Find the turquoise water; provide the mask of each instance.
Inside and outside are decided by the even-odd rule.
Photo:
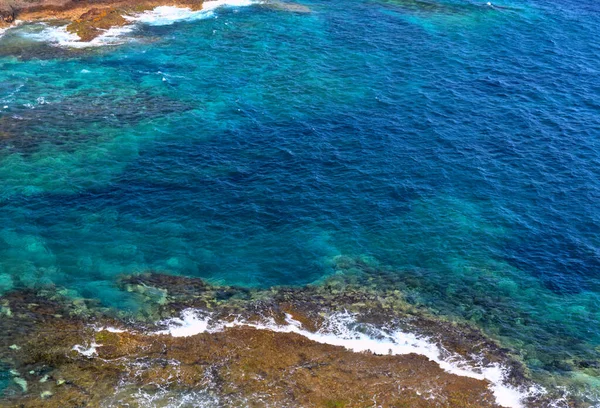
[[[385,271],[393,270],[410,301],[430,307],[435,313],[470,320],[518,351],[539,378],[568,378],[595,401],[600,401],[598,377],[588,369],[600,361],[600,86],[600,7],[592,0],[504,2],[501,9],[478,2],[425,2],[409,0],[303,1],[313,13],[293,13],[258,5],[221,9],[179,21],[138,23],[114,45],[77,49],[61,44],[53,26],[24,25],[4,33],[0,41],[0,291],[53,284],[68,288],[73,295],[100,299],[106,306],[134,310],[137,305],[114,285],[119,274],[151,270],[201,277],[214,282],[249,286],[300,285],[316,281],[331,273],[334,256],[370,256]]]

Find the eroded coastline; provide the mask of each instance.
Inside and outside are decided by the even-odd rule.
[[[544,392],[529,379],[526,368],[515,356],[471,326],[433,317],[406,302],[402,293],[372,279],[373,286],[365,286],[362,276],[336,275],[319,284],[300,288],[248,289],[210,285],[201,280],[153,273],[121,277],[119,286],[136,298],[141,306],[137,314],[118,315],[91,300],[71,299],[55,288],[12,292],[2,299],[2,311],[6,329],[0,339],[1,358],[13,379],[0,406],[52,407],[124,405],[168,406],[189,398],[212,405],[243,406],[300,406],[353,407],[375,402],[381,406],[431,406],[432,401],[446,407],[548,406],[555,396]],[[360,261],[340,259],[355,268],[366,268]]]

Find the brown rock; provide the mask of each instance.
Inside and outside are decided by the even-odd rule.
[[[106,9],[92,8],[83,14],[75,21],[68,25],[67,29],[68,31],[78,35],[82,41],[91,41],[103,32],[113,27],[119,27],[127,24],[129,22],[123,17],[124,11],[117,9]]]
[[[9,24],[13,23],[15,19],[15,13],[14,9],[10,6],[6,6],[4,7],[0,7],[0,21]]]
[[[141,406],[140,393],[174,402],[186,396],[201,394],[217,400],[223,406],[331,407],[362,407],[375,405],[385,407],[497,407],[487,382],[448,373],[422,355],[378,355],[354,352],[341,347],[318,343],[298,334],[255,329],[246,325],[180,338],[156,333],[164,327],[150,321],[133,323],[128,319],[109,318],[91,303],[84,309],[53,291],[42,292],[13,292],[2,299],[2,306],[10,308],[13,314],[3,322],[3,331],[0,335],[0,360],[5,361],[28,382],[28,392],[24,393],[14,384],[12,397],[0,401],[0,407],[56,407]],[[381,302],[396,302],[402,297],[396,292],[383,292],[371,302],[372,291],[340,282],[334,285],[337,294],[333,295],[323,286],[253,290],[211,286],[198,279],[155,274],[145,274],[121,278],[121,285],[142,301],[154,301],[148,293],[158,290],[166,292],[165,301],[153,306],[159,315],[177,315],[182,308],[210,305],[211,317],[230,322],[233,315],[249,321],[274,320],[283,324],[286,312],[312,332],[323,327],[322,315],[355,306],[364,322],[388,324],[410,311],[412,327],[434,339],[439,334],[441,344],[451,351],[485,356],[488,360],[511,364],[515,384],[528,384],[518,362],[478,331],[467,326],[432,319],[398,303],[399,310],[383,307]],[[540,398],[527,401],[527,407],[543,407],[549,404]],[[96,328],[109,326],[130,328],[123,332]],[[95,344],[95,354],[81,353]]]

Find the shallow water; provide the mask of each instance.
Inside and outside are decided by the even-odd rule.
[[[69,288],[74,296],[98,298],[107,306],[135,311],[136,304],[114,285],[119,274],[151,270],[202,277],[214,282],[250,286],[297,285],[313,282],[333,272],[332,260],[336,255],[367,256],[398,277],[398,286],[414,303],[426,305],[436,313],[471,320],[518,351],[539,377],[567,376],[598,402],[598,380],[584,368],[600,359],[600,211],[597,206],[600,188],[600,51],[598,7],[593,1],[510,1],[498,8],[475,2],[425,2],[409,0],[303,1],[314,12],[302,15],[268,8],[264,5],[219,8],[200,15],[170,10],[146,16],[129,31],[83,48],[73,48],[58,25],[20,25],[0,38],[0,291],[53,283]]]

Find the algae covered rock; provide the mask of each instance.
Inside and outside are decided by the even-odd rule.
[[[2,302],[14,312],[5,324],[7,331],[0,334],[0,359],[10,362],[15,371],[12,394],[0,402],[0,407],[142,406],[147,399],[175,404],[193,398],[218,406],[345,407],[382,406],[430,407],[433,400],[441,407],[498,407],[488,381],[448,373],[424,355],[359,352],[318,340],[322,334],[334,335],[344,321],[332,321],[329,317],[352,310],[355,335],[364,335],[374,328],[402,328],[425,336],[442,345],[446,351],[469,361],[475,357],[508,366],[511,385],[529,384],[526,374],[518,360],[479,331],[467,325],[435,319],[404,302],[402,293],[386,282],[385,274],[368,275],[375,266],[361,260],[339,259],[336,267],[355,270],[350,274],[338,273],[320,284],[297,288],[248,289],[208,284],[200,279],[154,273],[121,276],[118,286],[142,303],[142,309],[152,310],[151,314],[122,316],[109,314],[92,301],[69,298],[61,288],[9,293]],[[541,396],[526,402],[528,407],[546,406]],[[193,320],[180,319],[182,310],[194,310]],[[161,321],[151,320],[148,316],[172,317]],[[186,330],[173,331],[175,321]]]
[[[128,22],[122,15],[122,11],[115,9],[114,10],[106,9],[92,8],[81,16],[81,17],[67,26],[67,30],[72,33],[77,34],[81,40],[87,42],[92,40],[98,36],[103,32],[113,27],[119,27],[127,24]]]

